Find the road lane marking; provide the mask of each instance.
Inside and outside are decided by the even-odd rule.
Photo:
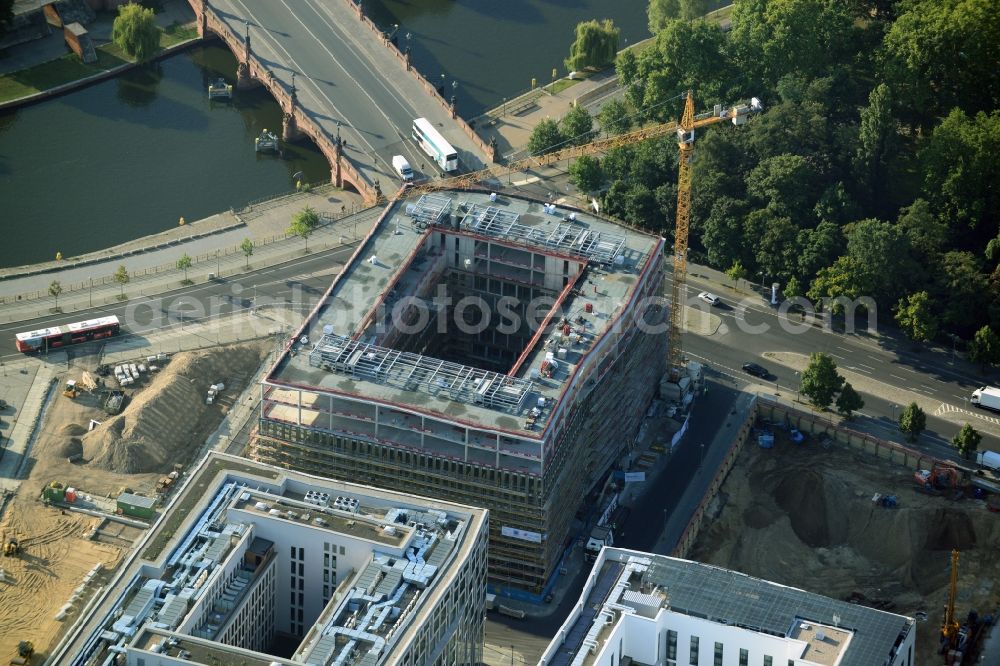
[[[996,425],[1000,425],[1000,418],[995,417],[984,414],[978,411],[968,410],[946,403],[942,403],[933,414],[935,416],[944,417],[950,415],[956,415],[971,416]]]
[[[875,368],[871,366],[862,363],[858,363],[858,366],[862,367],[874,372]]]
[[[905,381],[909,381],[909,379],[905,377],[891,373],[889,373],[891,377]]]

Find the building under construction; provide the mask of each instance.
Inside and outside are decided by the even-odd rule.
[[[566,546],[572,522],[588,496],[631,445],[665,366],[667,314],[661,295],[664,273],[663,239],[631,230],[591,215],[527,199],[464,191],[445,191],[392,203],[263,381],[259,431],[248,449],[249,457],[337,478],[484,507],[490,509],[489,574],[495,588],[542,593]]]

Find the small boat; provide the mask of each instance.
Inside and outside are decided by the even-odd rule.
[[[277,135],[268,131],[265,127],[262,131],[261,135],[255,138],[255,152],[278,152],[278,139]]]
[[[227,84],[223,78],[219,78],[208,86],[208,95],[210,100],[223,99],[227,100],[232,98],[233,85]]]

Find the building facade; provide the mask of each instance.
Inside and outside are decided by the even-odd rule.
[[[490,510],[490,581],[497,586],[542,593],[566,547],[572,521],[588,495],[630,448],[666,363],[666,310],[660,296],[664,278],[663,240],[581,213],[569,214],[545,203],[506,197],[501,201],[484,193],[446,192],[392,204],[263,382],[259,429],[247,452],[252,458],[343,479],[359,479],[373,485],[486,507]]]
[[[676,558],[605,547],[596,561],[578,603],[545,652],[539,666],[615,666],[632,662],[660,666],[914,666],[915,624],[914,619],[810,593],[721,568]]]

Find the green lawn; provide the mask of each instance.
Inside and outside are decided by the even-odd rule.
[[[562,78],[552,83],[545,87],[547,91],[554,95],[580,82],[580,79],[573,78],[575,79]]]
[[[96,48],[98,59],[96,63],[85,64],[74,54],[70,53],[51,61],[0,77],[0,101],[7,101],[23,97],[91,76],[134,61],[111,42]],[[197,31],[193,24],[183,25],[174,24],[161,32],[159,45],[163,49],[197,38]]]

